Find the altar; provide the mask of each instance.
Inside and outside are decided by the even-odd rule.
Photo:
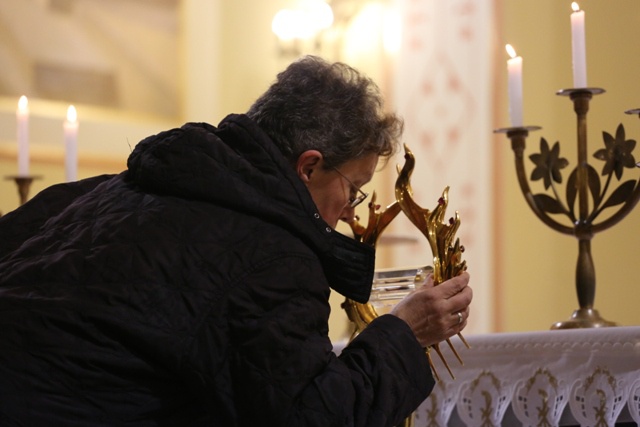
[[[443,342],[440,347],[455,376],[453,380],[436,354],[431,352],[440,379],[430,397],[414,412],[414,427],[457,426],[469,427],[492,426],[613,426],[616,422],[625,425],[640,424],[640,327],[624,327],[560,330],[519,333],[499,333],[464,337],[471,347],[467,350],[458,338],[454,337],[450,340],[465,364],[461,366],[447,344]]]

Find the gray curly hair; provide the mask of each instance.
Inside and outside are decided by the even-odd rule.
[[[307,56],[289,65],[283,72],[278,74],[276,82],[252,105],[247,113],[274,141],[286,158],[294,165],[301,153],[310,150],[317,150],[323,154],[325,168],[337,167],[348,161],[357,159],[373,153],[386,160],[397,151],[403,128],[403,121],[395,115],[384,111],[382,96],[376,84],[370,79],[344,63],[330,63],[318,57]]]

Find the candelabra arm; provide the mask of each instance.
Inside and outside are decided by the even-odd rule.
[[[636,205],[640,200],[640,180],[639,180],[632,194],[629,198],[616,213],[602,222],[601,223],[592,225],[592,229],[593,233],[595,233],[606,230],[616,224],[624,218]]]
[[[573,235],[575,230],[556,221],[539,208],[535,201],[528,182],[524,165],[524,158],[525,140],[528,135],[528,130],[525,128],[513,128],[507,131],[507,136],[510,138],[515,157],[515,167],[519,184],[526,201],[529,206],[537,217],[544,223],[553,229],[564,234]]]

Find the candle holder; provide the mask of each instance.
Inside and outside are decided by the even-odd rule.
[[[596,281],[594,265],[591,253],[591,240],[595,234],[611,227],[624,218],[640,200],[640,185],[638,180],[627,180],[609,192],[614,174],[619,182],[625,168],[636,168],[636,163],[632,153],[636,141],[626,139],[623,124],[619,125],[614,136],[603,131],[605,147],[594,152],[594,158],[605,161],[601,174],[606,177],[605,185],[601,185],[600,174],[587,161],[587,114],[591,97],[606,92],[598,87],[578,89],[565,89],[558,91],[557,95],[569,97],[573,104],[577,119],[577,165],[572,171],[566,184],[566,198],[562,200],[555,184],[562,183],[561,170],[570,163],[560,156],[560,147],[558,141],[550,149],[546,140],[541,138],[540,153],[528,156],[536,166],[530,177],[530,181],[543,180],[546,192],[534,194],[529,186],[523,159],[526,139],[530,131],[542,129],[536,126],[495,129],[494,133],[505,133],[510,140],[515,156],[515,166],[519,184],[526,201],[534,213],[544,224],[563,234],[572,235],[578,239],[578,255],[576,273],[576,289],[579,306],[573,313],[570,319],[553,324],[550,329],[563,329],[617,326],[615,322],[604,320],[594,308]],[[596,220],[604,210],[619,205],[618,211],[596,224]],[[550,215],[565,216],[571,224],[564,224]],[[640,113],[640,110],[630,110],[626,113]],[[550,188],[553,195],[546,194]]]
[[[43,177],[39,176],[7,176],[6,179],[8,180],[12,180],[16,183],[20,201],[20,206],[26,203],[28,199],[29,190],[31,185],[33,181],[37,179],[41,179]]]

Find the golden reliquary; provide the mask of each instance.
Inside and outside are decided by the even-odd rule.
[[[351,340],[377,317],[390,311],[392,307],[413,290],[424,282],[427,275],[432,273],[435,286],[459,274],[466,269],[466,262],[462,260],[463,247],[455,236],[460,224],[458,212],[445,223],[445,213],[448,203],[448,186],[443,192],[434,210],[423,209],[414,201],[410,181],[415,164],[415,157],[405,144],[405,164],[401,170],[398,166],[398,176],[395,186],[396,200],[382,211],[376,203],[376,195],[374,191],[369,207],[369,217],[366,227],[359,223],[357,216],[350,224],[355,239],[374,247],[383,231],[399,213],[403,212],[428,240],[433,256],[432,265],[418,268],[379,270],[375,272],[370,300],[365,304],[359,303],[347,298],[343,304],[346,313],[355,326]],[[452,378],[456,378],[441,351],[438,343],[424,350],[436,380],[440,380],[431,356],[432,349],[437,353]],[[462,365],[462,360],[450,340],[445,340],[456,357]],[[457,335],[468,349],[468,344],[462,335]]]

